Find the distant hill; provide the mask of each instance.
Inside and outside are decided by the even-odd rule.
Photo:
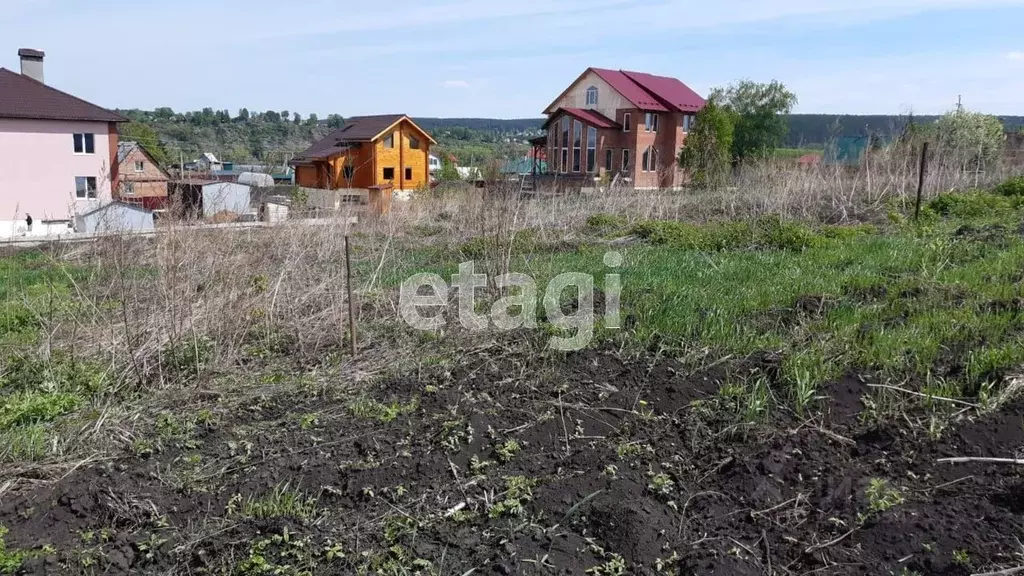
[[[789,131],[784,146],[789,147],[813,147],[822,146],[832,138],[873,134],[888,135],[901,133],[909,118],[905,116],[883,115],[841,115],[819,114],[795,114],[788,117]],[[1005,128],[1011,130],[1024,126],[1024,116],[999,116]],[[915,116],[914,121],[918,123],[931,123],[938,119],[938,116]]]
[[[133,138],[149,146],[159,145],[170,162],[193,159],[203,152],[212,152],[221,158],[239,161],[258,159],[281,164],[344,121],[341,116],[333,115],[323,121],[315,116],[304,118],[286,111],[250,112],[244,109],[234,116],[226,110],[204,109],[200,111],[177,113],[168,108],[161,108],[153,111],[133,110],[121,111],[134,122],[122,128]],[[439,141],[439,153],[450,154],[465,162],[479,162],[491,157],[507,157],[525,153],[525,139],[542,134],[543,118],[503,119],[477,118],[424,118],[414,120]],[[789,132],[782,146],[790,148],[821,147],[835,137],[864,135],[868,133],[883,135],[899,133],[907,121],[905,116],[880,115],[796,114],[788,117]],[[1005,116],[1000,118],[1008,130],[1024,126],[1024,116]],[[933,122],[937,116],[917,116],[914,121],[924,123]]]

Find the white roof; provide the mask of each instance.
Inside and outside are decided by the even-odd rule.
[[[219,162],[213,153],[203,153],[201,157],[201,159],[205,160],[212,163],[217,163]]]
[[[240,184],[263,187],[274,186],[274,179],[270,174],[251,172],[243,172],[239,174],[237,181]]]

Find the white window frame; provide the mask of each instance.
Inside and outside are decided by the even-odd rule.
[[[134,182],[123,182],[123,194],[127,196],[134,195]]]
[[[645,116],[645,132],[649,133],[658,131],[658,114],[650,112],[647,112]]]
[[[628,112],[624,114],[623,121],[623,132],[631,132],[631,113]]]
[[[626,148],[622,149],[621,167],[621,171],[625,172],[630,169],[630,149]]]
[[[95,177],[79,177],[75,176],[75,193],[76,199],[94,199],[98,198],[97,181]],[[78,183],[79,178],[85,180],[85,188],[84,195],[80,195]],[[91,180],[92,187],[89,186]]]
[[[657,149],[653,146],[648,146],[645,150],[642,156],[641,171],[644,172],[657,172]]]
[[[145,171],[145,165],[144,161],[135,161],[134,164],[134,171],[137,173],[141,173]]]
[[[614,159],[614,149],[607,147],[605,155],[605,166],[606,172],[610,173],[613,171]]]
[[[95,154],[95,133],[73,133],[73,151],[75,155],[91,155]],[[81,138],[82,145],[81,147],[81,151],[78,151],[78,144],[79,138]],[[89,150],[89,141],[92,140],[92,151]]]
[[[571,123],[567,116],[563,116],[560,122],[560,129],[562,134],[561,143],[562,147],[561,166],[561,172],[568,174],[570,166],[569,146]]]
[[[586,106],[597,106],[599,97],[598,90],[596,86],[589,86],[586,91]]]
[[[594,126],[587,126],[586,168],[588,173],[596,173],[598,169],[597,147],[597,141],[599,137],[599,131]],[[593,154],[593,163],[591,166],[591,151]],[[591,141],[591,136],[593,136],[593,141]]]
[[[578,120],[573,120],[572,129],[572,173],[581,173],[584,166],[582,155],[582,143],[584,135],[583,130],[583,124]]]

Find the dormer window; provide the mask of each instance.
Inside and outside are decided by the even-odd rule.
[[[596,106],[598,103],[598,90],[596,87],[592,86],[587,89],[586,94],[586,106]]]

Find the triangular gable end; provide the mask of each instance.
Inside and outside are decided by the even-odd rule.
[[[437,141],[427,132],[415,123],[410,117],[403,115],[403,116],[382,130],[370,140],[372,141],[376,141],[395,128],[395,127],[403,122],[407,122],[418,132],[428,140],[431,144],[436,145]]]
[[[158,162],[153,157],[146,148],[145,146],[140,143],[136,142],[132,150],[139,150],[153,165],[157,167],[164,176],[169,180],[171,179],[169,172]],[[129,151],[122,162],[126,162],[132,151]]]

